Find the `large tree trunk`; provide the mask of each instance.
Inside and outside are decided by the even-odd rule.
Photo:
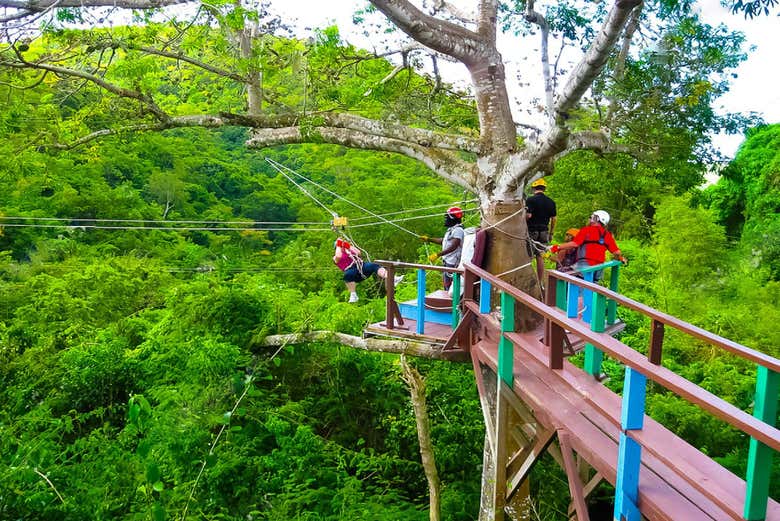
[[[488,245],[486,249],[485,268],[491,273],[498,275],[500,279],[538,299],[542,298],[540,284],[536,275],[528,232],[523,200],[513,200],[511,201],[495,201],[483,210],[483,220],[482,225],[488,232]],[[517,305],[515,311],[515,327],[517,331],[532,331],[538,326],[540,319],[537,314],[532,314],[527,308]],[[493,308],[499,304],[499,292],[493,292]]]

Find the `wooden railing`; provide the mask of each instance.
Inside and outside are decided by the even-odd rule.
[[[545,325],[545,341],[550,348],[548,365],[553,371],[563,368],[564,338],[567,330],[583,339],[594,353],[606,354],[626,366],[619,456],[620,462],[616,490],[616,518],[627,515],[633,504],[625,498],[637,498],[639,467],[641,463],[642,429],[645,413],[646,380],[650,379],[750,436],[749,454],[743,517],[747,520],[760,520],[766,516],[772,454],[780,449],[780,431],[774,426],[780,382],[780,361],[653,309],[597,284],[557,271],[548,272],[546,305],[476,266],[467,263],[465,268],[463,306],[475,313],[489,312],[490,291],[501,291],[501,334],[497,372],[501,379],[512,386],[514,357],[512,339],[515,302],[544,317]],[[757,364],[756,396],[753,416],[660,365],[665,325]],[[605,323],[607,316],[607,300],[647,316],[654,322],[647,357],[594,327],[595,322]],[[593,298],[587,306],[592,308],[590,327],[575,319],[569,306],[566,314],[559,307],[564,290],[566,295],[587,291]],[[481,287],[479,303],[475,302],[473,289],[478,282]],[[706,484],[691,483],[706,494]],[[662,458],[669,455],[653,454]],[[591,366],[591,374],[597,374]]]
[[[388,274],[385,281],[387,298],[386,311],[386,328],[390,330],[395,328],[396,322],[400,317],[395,300],[395,292],[394,277],[398,269],[413,269],[417,271],[417,305],[416,332],[421,335],[425,333],[425,320],[426,272],[431,271],[452,273],[453,277],[452,288],[453,297],[452,314],[452,329],[455,330],[460,320],[459,308],[461,293],[460,289],[463,270],[457,268],[380,260],[376,262],[385,268]]]

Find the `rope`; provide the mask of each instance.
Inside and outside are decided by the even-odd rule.
[[[297,172],[266,157],[265,159],[270,165],[289,179],[287,175],[282,172],[282,169],[286,170],[291,173],[298,176],[306,181],[311,183],[326,192],[370,215],[388,224],[390,224],[405,232],[418,238],[420,237],[420,235],[381,216],[359,205],[348,200],[335,192],[332,191]],[[296,182],[295,185],[300,187]]]
[[[277,163],[272,160],[265,158],[266,162],[268,162],[273,168],[287,179],[308,196],[316,203],[332,216],[337,218],[338,214],[332,211],[309,192],[301,185],[294,180],[289,176],[279,167]]]

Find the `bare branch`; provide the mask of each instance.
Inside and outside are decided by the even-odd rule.
[[[525,14],[525,19],[530,23],[536,24],[540,28],[541,38],[541,47],[540,54],[546,102],[545,111],[550,122],[554,124],[553,101],[554,88],[550,73],[549,54],[549,24],[543,15],[535,10],[534,5],[534,0],[527,0]]]
[[[191,3],[193,0],[87,0],[83,1],[79,0],[0,0],[0,8],[18,9],[30,12],[41,12],[51,8],[54,5],[65,8],[72,7],[80,8],[85,7],[117,7],[127,9],[154,9],[172,5]]]
[[[431,14],[435,16],[436,14],[441,13],[449,16],[462,23],[467,24],[476,25],[475,17],[471,14],[467,13],[456,6],[445,0],[435,0],[434,3]]]
[[[616,60],[614,74],[614,78],[615,82],[620,83],[624,79],[625,71],[625,63],[632,43],[633,37],[639,27],[642,11],[645,3],[642,0],[634,9],[631,14],[631,17],[626,26],[622,41],[621,47]],[[611,119],[617,109],[617,100],[613,97],[610,101],[609,109],[606,118],[607,122]]]
[[[385,151],[399,153],[422,162],[441,177],[471,191],[475,191],[478,172],[475,164],[463,161],[455,153],[430,148],[398,139],[375,135],[353,129],[328,127],[310,127],[305,134],[299,126],[275,129],[257,128],[246,144],[249,148],[262,148],[271,146],[309,142],[320,142],[356,148]]]
[[[134,50],[175,60],[184,62],[209,72],[235,81],[241,83],[246,83],[247,79],[241,75],[233,73],[198,60],[180,52],[170,52],[150,47],[133,45],[126,42],[119,42],[119,46],[125,50]],[[118,42],[110,41],[100,44],[105,48],[111,47]]]
[[[466,64],[475,64],[484,54],[478,51],[486,43],[483,36],[456,24],[427,15],[407,0],[370,0],[373,5],[411,38],[432,49],[454,58]]]
[[[100,87],[118,96],[138,100],[153,114],[161,121],[165,121],[171,118],[162,110],[158,107],[151,97],[139,91],[118,86],[109,82],[98,76],[86,72],[50,64],[30,62],[26,61],[18,51],[16,52],[19,62],[0,62],[0,65],[22,69],[35,69],[52,72],[59,75],[81,78],[91,82]]]
[[[273,335],[265,338],[261,345],[269,347],[314,342],[331,342],[368,351],[401,354],[433,359],[450,359],[449,355],[445,354],[440,347],[436,347],[429,344],[404,340],[387,340],[372,338],[363,338],[332,331],[315,331],[307,333]]]
[[[642,0],[617,0],[611,10],[601,30],[573,71],[568,82],[564,87],[555,109],[558,118],[565,118],[567,113],[576,105],[597,76],[603,68],[609,56],[610,51],[622,31],[628,17],[634,8],[639,4]]]

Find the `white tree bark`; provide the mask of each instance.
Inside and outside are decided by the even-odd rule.
[[[401,355],[400,359],[403,377],[409,388],[415,417],[422,464],[428,484],[429,492],[429,521],[440,521],[441,500],[440,495],[441,485],[436,465],[430,430],[430,423],[427,410],[425,381],[418,371],[407,362],[405,355]]]

